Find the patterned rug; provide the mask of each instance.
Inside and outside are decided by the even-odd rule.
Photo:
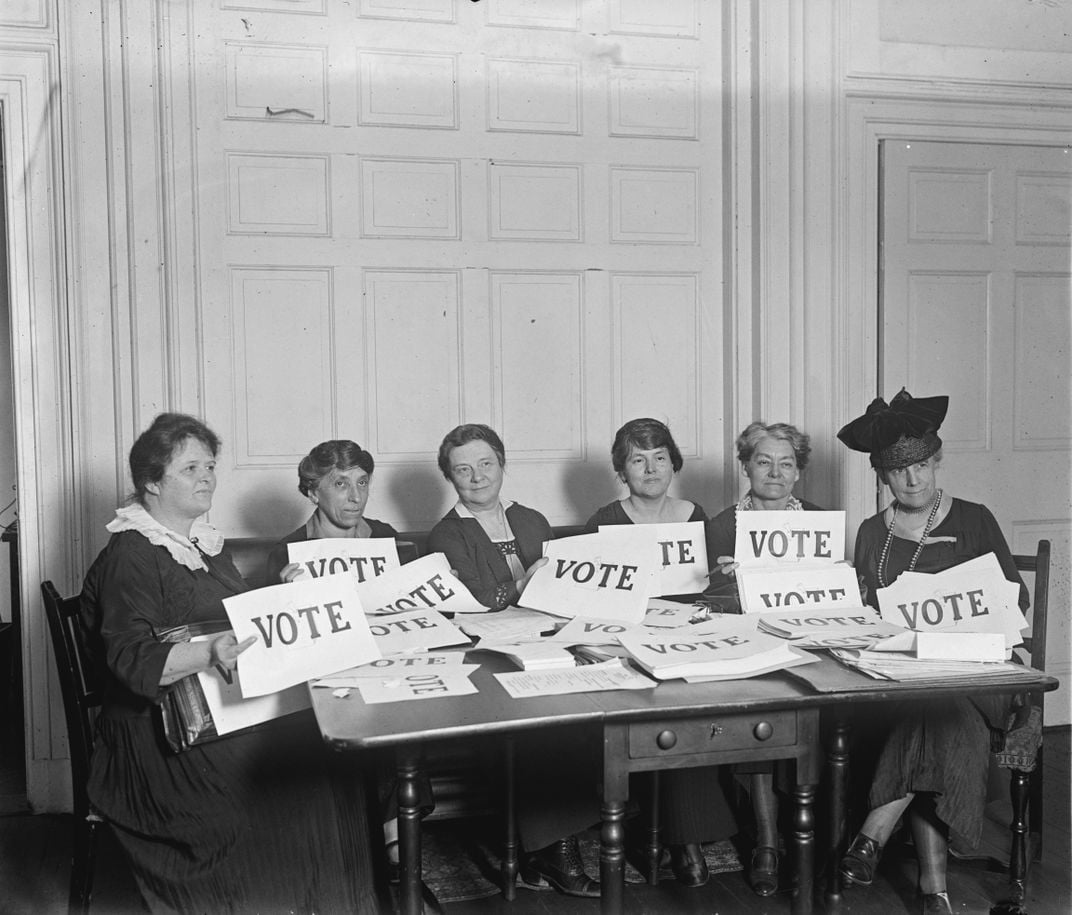
[[[500,893],[499,877],[500,857],[498,844],[489,838],[491,831],[458,820],[447,822],[426,823],[422,828],[422,865],[424,881],[440,901],[446,903],[484,898]],[[741,871],[742,867],[732,842],[728,840],[703,845],[710,873],[723,873]],[[594,830],[580,836],[580,848],[587,872],[594,877],[599,874],[599,835]],[[627,883],[643,883],[645,878],[627,862],[625,878]],[[660,869],[660,879],[673,880],[673,875],[668,865]]]

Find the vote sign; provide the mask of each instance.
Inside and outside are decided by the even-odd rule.
[[[298,563],[302,569],[301,577],[319,578],[328,575],[350,572],[360,584],[401,566],[394,538],[323,538],[288,544],[288,556],[291,562]]]
[[[736,516],[736,535],[734,559],[743,568],[751,568],[818,565],[839,561],[845,559],[845,511],[737,511]]]
[[[705,532],[703,521],[690,522],[666,523],[638,525],[604,525],[599,527],[599,536],[606,538],[623,537],[632,538],[642,531],[649,537],[652,550],[657,558],[657,569],[655,581],[652,587],[652,595],[691,594],[704,591],[708,583],[708,562]]]
[[[643,618],[659,564],[649,533],[643,530],[643,525],[622,526],[624,533],[607,539],[600,533],[551,540],[544,545],[544,552],[549,561],[534,573],[519,601],[522,606],[566,617],[580,617],[638,624]]]
[[[441,612],[462,613],[488,613],[488,608],[479,603],[453,573],[444,553],[432,553],[358,585],[358,592],[367,613],[373,615],[397,613],[423,609],[434,609]]]
[[[831,563],[823,566],[806,567],[738,569],[736,574],[742,609],[746,613],[836,605],[847,607],[861,607],[859,588],[855,572],[849,565]]]
[[[329,575],[322,578],[297,581],[254,590],[223,599],[224,607],[238,642],[255,635],[258,640],[238,657],[242,694],[246,697],[266,695],[296,684],[381,657],[366,620],[354,577],[349,575]]]

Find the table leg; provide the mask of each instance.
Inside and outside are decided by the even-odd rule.
[[[839,872],[839,865],[846,848],[847,803],[850,727],[844,715],[837,712],[833,725],[827,760],[829,783],[829,836],[827,852],[826,899],[828,909],[835,912],[841,901],[841,882]]]
[[[657,887],[659,878],[659,862],[661,850],[660,835],[660,773],[656,771],[649,772],[651,794],[649,800],[647,814],[648,826],[645,834],[646,840],[644,850],[648,871],[646,875],[649,885]]]
[[[513,901],[516,896],[516,886],[518,871],[518,836],[516,818],[515,742],[511,736],[504,740],[503,755],[505,794],[505,826],[506,832],[501,870],[504,897],[508,901]]]
[[[615,773],[616,777],[606,778],[606,767],[603,794],[600,856],[601,910],[602,915],[620,915],[624,909],[625,852],[625,810],[628,797],[628,773]]]
[[[403,747],[396,751],[398,778],[397,792],[400,865],[400,915],[421,915],[423,910],[422,893],[420,814],[418,780],[420,755],[417,749]]]
[[[811,915],[813,904],[814,872],[814,849],[815,845],[813,804],[816,788],[814,784],[794,786],[793,793],[796,804],[794,814],[794,840],[796,864],[796,878],[792,896],[791,909],[793,915]]]

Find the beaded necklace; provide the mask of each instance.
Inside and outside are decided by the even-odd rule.
[[[886,571],[889,551],[892,544],[898,508],[898,504],[895,500],[887,534],[881,554],[877,571],[879,587],[887,588]],[[929,534],[942,501],[943,490],[938,490],[932,507],[918,544],[906,571],[913,571]]]

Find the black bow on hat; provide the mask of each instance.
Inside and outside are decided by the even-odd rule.
[[[902,438],[922,438],[929,433],[936,433],[947,414],[949,397],[944,395],[922,398],[914,398],[903,388],[888,404],[880,397],[873,400],[864,414],[842,427],[837,437],[852,450],[875,454],[895,444]]]

